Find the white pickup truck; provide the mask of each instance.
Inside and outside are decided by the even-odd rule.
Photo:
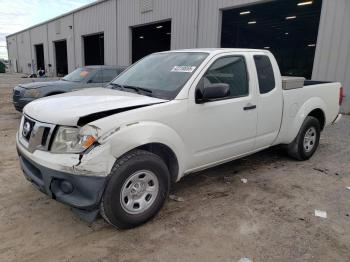
[[[171,183],[178,181],[185,175],[245,156],[278,144],[285,145],[290,155],[299,160],[310,159],[319,144],[320,132],[327,126],[340,120],[339,108],[343,95],[340,83],[313,82],[290,78],[282,79],[276,60],[270,52],[265,50],[225,49],[195,49],[155,53],[144,58],[129,68],[110,83],[109,88],[93,88],[36,100],[25,107],[17,138],[17,146],[21,167],[26,178],[40,190],[55,199],[71,206],[76,213],[88,221],[94,220],[99,212],[110,223],[119,228],[130,228],[145,222],[153,217],[161,208],[168,194]]]

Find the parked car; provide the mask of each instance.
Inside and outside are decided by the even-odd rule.
[[[22,111],[24,106],[30,102],[39,98],[78,90],[83,88],[105,86],[127,67],[121,66],[102,66],[89,66],[78,68],[58,81],[41,81],[22,84],[15,87],[13,91],[13,105],[17,111]]]
[[[286,145],[290,155],[298,160],[307,160],[314,154],[318,146],[321,132],[325,127],[340,120],[339,105],[342,100],[341,83],[303,82],[299,78],[282,80],[276,60],[268,50],[225,49],[194,49],[163,52],[150,55],[139,61],[110,83],[109,88],[94,88],[33,101],[25,107],[17,138],[17,145],[20,163],[26,178],[42,191],[58,201],[72,206],[74,211],[85,219],[91,221],[100,213],[110,223],[119,228],[130,228],[148,221],[160,210],[168,194],[171,183],[178,181],[185,175],[227,162],[279,144]]]

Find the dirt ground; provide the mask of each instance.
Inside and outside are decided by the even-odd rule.
[[[30,183],[25,180],[19,167],[15,146],[15,136],[21,114],[15,111],[11,103],[12,88],[17,84],[28,80],[22,78],[17,74],[0,74],[0,252],[0,261],[239,261],[243,256],[255,261],[350,261],[350,190],[345,188],[350,185],[350,117],[345,117],[338,125],[327,128],[322,135],[319,149],[311,160],[304,162],[297,162],[287,157],[281,149],[275,148],[202,172],[188,176],[173,187],[172,193],[183,198],[183,202],[168,200],[159,215],[147,224],[132,230],[120,231],[105,223],[101,218],[91,224],[82,221],[75,216],[68,207],[50,199],[35,189]],[[327,219],[314,216],[315,209],[327,211]],[[245,184],[241,182],[241,177],[249,181]]]

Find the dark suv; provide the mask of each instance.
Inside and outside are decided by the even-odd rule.
[[[43,97],[64,93],[91,87],[104,87],[117,76],[127,68],[124,66],[87,66],[85,67],[78,68],[58,81],[46,81],[21,84],[15,87],[13,91],[13,103],[16,110],[22,111],[25,105],[34,100]]]

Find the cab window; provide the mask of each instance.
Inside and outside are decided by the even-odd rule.
[[[259,85],[259,89],[261,94],[269,93],[271,91],[275,88],[275,81],[274,74],[271,62],[268,56],[262,55],[255,55],[254,58],[255,63],[257,72]]]
[[[103,77],[103,82],[109,82],[113,80],[115,78],[116,78],[119,73],[117,69],[107,69],[102,71]]]
[[[93,83],[107,83],[113,80],[118,74],[116,69],[105,69],[97,72],[92,78],[90,82]]]
[[[99,71],[91,78],[90,83],[102,83],[103,81],[103,75],[101,70]]]
[[[220,83],[228,84],[230,88],[230,96],[226,98],[230,98],[246,96],[249,94],[249,84],[245,59],[241,56],[228,56],[217,59],[210,67],[204,75],[201,80],[201,85],[206,86],[211,84],[215,84]]]

